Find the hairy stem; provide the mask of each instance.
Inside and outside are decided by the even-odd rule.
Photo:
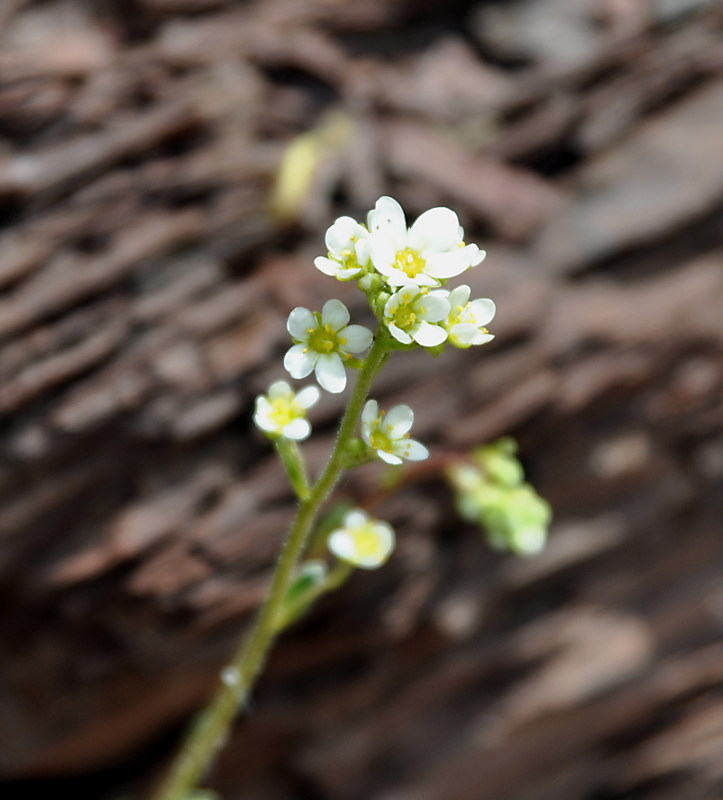
[[[306,465],[295,441],[292,441],[283,437],[276,437],[274,443],[275,447],[286,470],[288,477],[297,497],[300,501],[304,501],[308,500],[310,492],[306,470]]]
[[[188,793],[196,787],[223,743],[239,708],[244,705],[264,665],[267,655],[279,632],[277,621],[292,575],[304,550],[310,532],[322,505],[339,479],[344,467],[344,450],[354,433],[356,424],[374,378],[388,356],[388,345],[384,330],[378,330],[375,340],[364,363],[340,424],[334,448],[322,473],[305,498],[300,500],[296,514],[276,564],[266,596],[252,627],[239,646],[228,665],[222,670],[220,683],[208,705],[195,720],[167,776],[151,800],[186,800]]]

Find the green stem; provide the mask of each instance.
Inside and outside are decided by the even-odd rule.
[[[291,484],[298,499],[304,501],[308,499],[310,492],[306,470],[306,465],[295,441],[290,440],[283,437],[274,437],[274,444],[277,451],[285,468]]]
[[[342,418],[333,450],[325,468],[306,499],[302,499],[276,564],[266,596],[252,627],[221,674],[222,678],[209,704],[195,720],[167,776],[153,796],[151,800],[185,800],[188,793],[195,788],[223,743],[239,708],[244,705],[264,665],[268,653],[277,636],[277,619],[295,567],[304,550],[310,531],[324,502],[341,476],[345,446],[354,433],[355,427],[373,380],[388,356],[388,345],[384,331],[380,329],[361,370],[348,405]]]
[[[291,625],[303,614],[307,612],[316,601],[324,595],[340,587],[349,578],[353,571],[351,564],[339,563],[327,576],[325,580],[294,603],[282,609],[282,613],[277,618],[276,631],[280,632]]]

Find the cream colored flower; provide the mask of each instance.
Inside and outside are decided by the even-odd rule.
[[[329,550],[339,559],[358,567],[369,569],[377,568],[386,561],[394,548],[395,536],[392,527],[385,522],[370,517],[358,508],[348,512],[344,517],[340,527],[332,531],[328,539]]]
[[[471,346],[485,344],[494,339],[485,326],[494,318],[496,310],[495,304],[491,299],[485,298],[469,301],[470,287],[466,285],[462,285],[449,292],[439,290],[429,293],[448,300],[450,308],[447,320],[442,322],[449,335],[449,342],[458,348],[467,348]]]
[[[256,398],[254,418],[255,424],[264,432],[273,436],[282,436],[294,440],[302,440],[308,437],[311,431],[311,427],[306,417],[306,411],[318,402],[320,395],[318,388],[314,386],[308,386],[296,394],[286,381],[278,381],[270,385],[267,395],[260,395]]]
[[[350,357],[350,353],[360,353],[371,345],[373,337],[371,330],[359,325],[348,325],[350,315],[345,305],[339,300],[331,299],[324,304],[321,314],[312,312],[302,307],[295,308],[289,315],[287,327],[295,343],[287,352],[284,359],[284,366],[294,379],[306,378],[314,369],[319,384],[330,393],[343,392],[347,382],[344,361]]]
[[[325,274],[336,277],[340,280],[349,280],[360,275],[369,262],[368,230],[349,216],[345,216],[337,219],[327,231],[325,241],[328,251],[328,257],[318,256],[314,262],[315,266]]]
[[[380,198],[368,216],[369,241],[369,251],[372,263],[378,272],[384,276],[390,286],[395,287],[413,283],[419,286],[436,287],[446,280],[461,274],[484,259],[486,253],[473,244],[465,245],[463,239],[463,230],[455,213],[447,207],[437,207],[424,212],[408,230],[403,210],[396,200],[386,196]]]
[[[409,284],[393,294],[385,304],[383,315],[384,322],[394,338],[404,344],[416,343],[426,347],[436,346],[443,343],[447,338],[447,330],[438,323],[447,318],[449,313],[449,301],[439,292],[427,293],[414,284]]]
[[[425,460],[430,453],[422,443],[408,437],[413,423],[414,417],[412,409],[407,405],[397,405],[387,413],[379,411],[377,400],[368,400],[362,412],[361,425],[362,439],[381,459],[390,464],[401,465],[404,459],[414,461]]]

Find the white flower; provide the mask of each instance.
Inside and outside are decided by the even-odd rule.
[[[338,558],[355,566],[370,569],[381,566],[387,559],[394,548],[395,536],[392,527],[384,522],[370,517],[358,508],[348,512],[344,517],[340,527],[332,531],[328,539],[329,550]]]
[[[390,197],[381,197],[368,217],[370,259],[377,271],[383,275],[393,288],[411,283],[421,286],[437,287],[443,281],[458,275],[481,262],[486,254],[475,245],[464,245],[463,230],[455,213],[447,207],[437,207],[423,212],[408,230],[404,213],[398,202]]]
[[[267,395],[259,395],[256,399],[254,421],[259,428],[268,434],[275,436],[283,436],[289,439],[302,440],[308,437],[311,431],[311,426],[305,417],[306,411],[318,402],[320,395],[318,388],[314,386],[308,386],[296,394],[286,381],[277,381],[270,385]]]
[[[325,274],[336,277],[341,280],[348,280],[359,275],[369,262],[368,230],[349,216],[345,216],[337,219],[331,227],[327,230],[325,240],[328,251],[328,257],[318,256],[314,262],[315,266]]]
[[[442,326],[431,323],[438,323],[447,318],[449,314],[449,301],[439,292],[427,293],[414,284],[409,284],[392,295],[385,304],[383,316],[384,321],[393,337],[402,344],[409,344],[413,341],[425,347],[437,346],[447,340],[447,331]]]
[[[470,287],[466,285],[462,285],[449,292],[442,290],[431,292],[430,295],[437,295],[447,299],[450,305],[450,310],[447,320],[443,323],[449,334],[449,343],[461,348],[467,348],[473,345],[482,345],[494,339],[494,335],[490,334],[485,326],[494,318],[496,310],[495,303],[490,299],[486,298],[469,301]]]
[[[409,438],[409,431],[412,427],[414,416],[412,409],[407,405],[396,405],[386,415],[384,411],[379,412],[377,400],[368,400],[363,410],[361,421],[362,438],[367,445],[374,450],[381,459],[390,464],[399,465],[405,459],[412,461],[425,460],[430,453],[425,446],[419,442]]]
[[[343,360],[350,358],[349,354],[362,352],[372,343],[373,335],[369,329],[359,325],[347,325],[351,316],[344,304],[337,299],[330,299],[324,304],[321,314],[312,312],[302,307],[295,308],[288,317],[287,328],[295,343],[287,352],[284,359],[284,366],[294,379],[307,377],[314,370],[319,384],[330,393],[338,393],[344,390],[347,380]]]

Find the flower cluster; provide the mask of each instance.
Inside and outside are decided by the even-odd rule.
[[[537,494],[532,486],[524,481],[524,471],[516,456],[516,445],[513,439],[505,438],[479,448],[472,452],[471,462],[458,462],[450,465],[447,470],[447,477],[456,492],[456,503],[459,513],[465,518],[482,526],[486,532],[489,543],[497,549],[508,549],[519,555],[531,555],[540,551],[545,543],[552,515],[550,505]]]
[[[366,225],[348,216],[339,217],[326,232],[327,255],[315,258],[315,266],[323,273],[343,281],[354,281],[365,295],[377,320],[376,334],[362,325],[350,324],[350,312],[339,299],[329,299],[319,312],[300,306],[290,312],[286,325],[293,343],[284,356],[284,366],[293,379],[303,379],[314,373],[319,386],[331,393],[342,393],[347,385],[347,368],[361,368],[374,360],[357,358],[373,345],[377,354],[419,346],[439,350],[447,343],[460,348],[485,344],[494,338],[485,327],[495,316],[495,305],[491,299],[470,300],[471,288],[464,284],[450,290],[444,284],[481,263],[486,253],[473,244],[467,244],[456,213],[442,206],[423,212],[409,228],[400,203],[389,197],[381,197],[367,216]],[[408,405],[397,405],[385,413],[375,400],[367,400],[361,415],[361,438],[344,442],[347,466],[376,458],[393,465],[426,459],[430,453],[422,443],[409,437],[415,414]],[[319,389],[310,385],[296,393],[284,380],[272,383],[266,395],[257,396],[254,421],[261,430],[276,441],[292,480],[296,478],[301,498],[307,490],[300,454],[283,440],[304,440],[312,431],[305,412],[319,400]],[[341,561],[367,568],[383,564],[394,545],[394,533],[389,526],[354,509],[328,537],[329,548]]]
[[[368,215],[366,226],[349,217],[341,217],[327,230],[326,241],[329,256],[316,258],[315,264],[320,271],[344,281],[356,280],[380,322],[398,345],[434,348],[448,342],[454,346],[464,348],[489,342],[494,338],[485,327],[494,317],[495,305],[490,299],[469,300],[471,287],[463,285],[451,291],[442,288],[447,281],[478,265],[486,255],[475,244],[465,244],[463,230],[455,213],[444,206],[424,211],[408,229],[403,210],[396,200],[382,196]]]

